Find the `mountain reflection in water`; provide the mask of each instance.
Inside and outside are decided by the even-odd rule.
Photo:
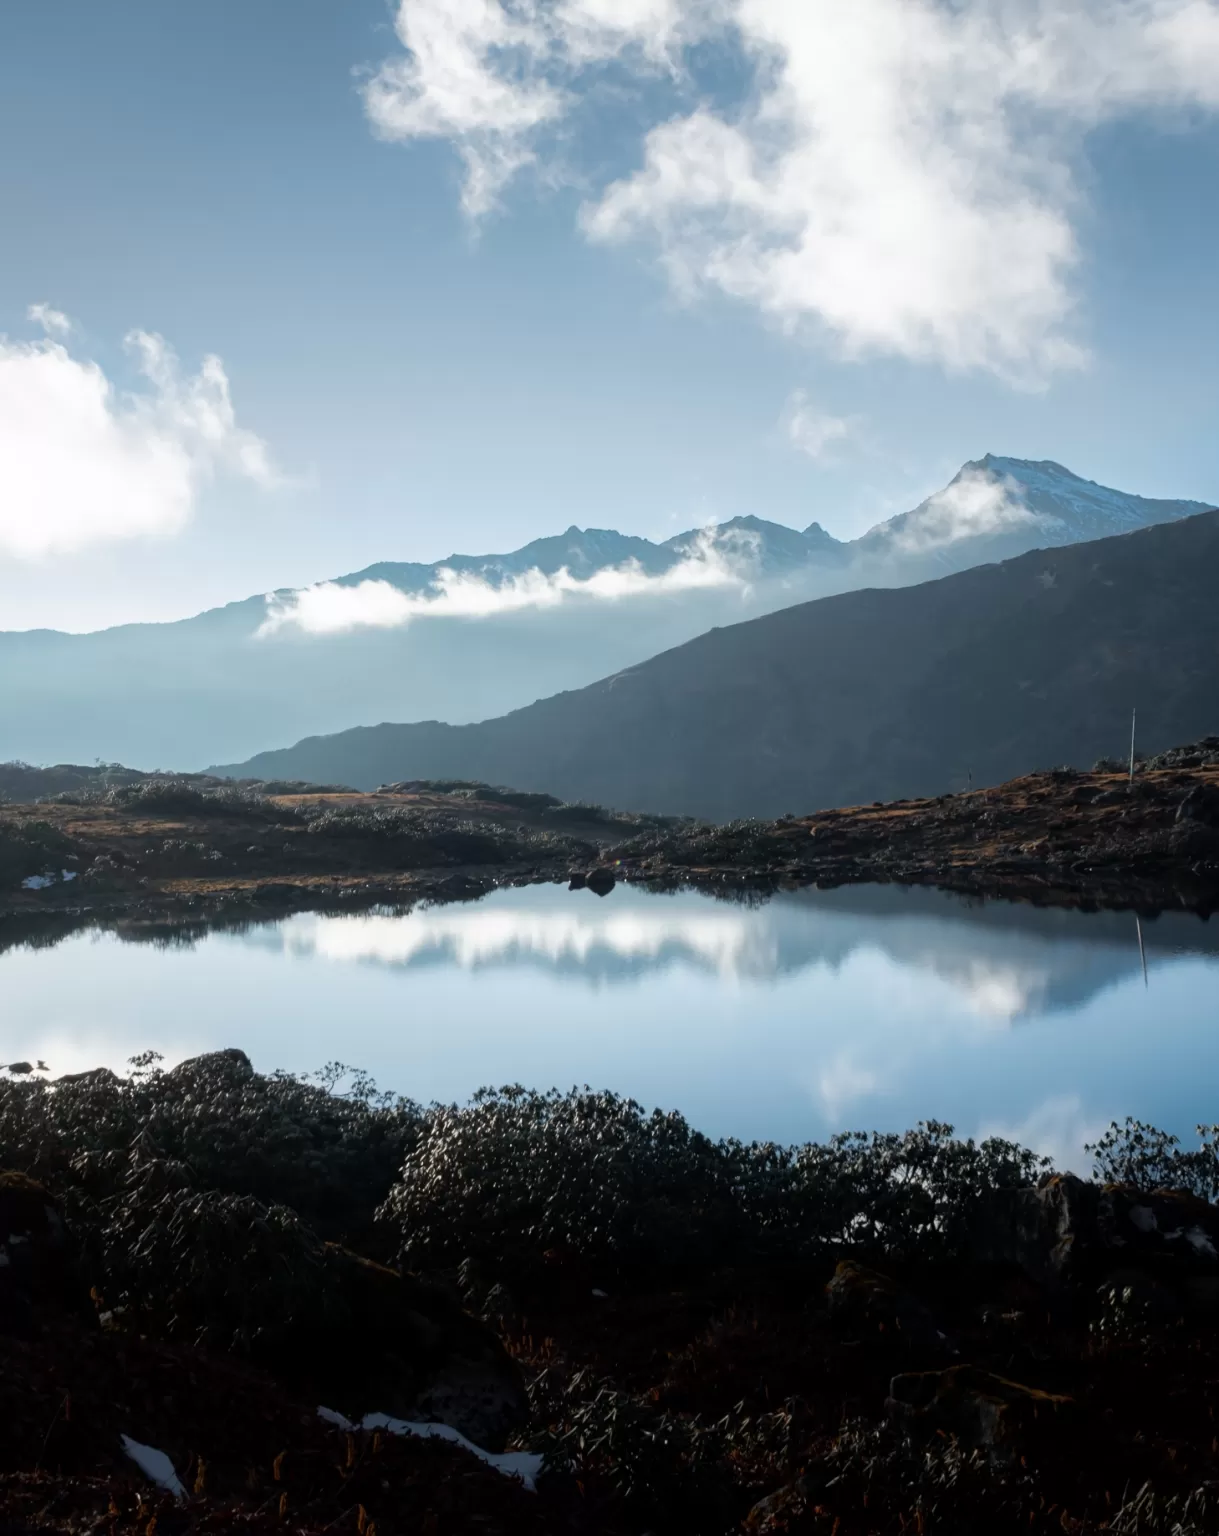
[[[901,1128],[922,1118],[948,1119],[966,1134],[1013,1134],[1080,1168],[1083,1142],[1127,1112],[1189,1135],[1195,1121],[1219,1119],[1209,1088],[1219,1064],[1219,925],[1176,914],[1142,922],[1146,984],[1135,917],[972,903],[935,891],[872,887],[784,893],[765,903],[718,901],[692,892],[661,896],[621,886],[607,898],[545,886],[498,892],[480,902],[349,916],[309,914],[165,948],[80,933],[51,948],[0,953],[0,986],[8,1003],[0,1030],[0,1059],[44,1057],[57,1072],[105,1062],[118,1067],[134,1051],[155,1046],[170,1060],[217,1045],[242,1044],[260,1067],[307,1070],[335,1057],[368,1068],[382,1083],[421,1098],[463,1099],[482,1083],[595,1084],[680,1110],[710,1133],[796,1141],[851,1127]]]

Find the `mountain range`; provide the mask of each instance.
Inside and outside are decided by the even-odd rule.
[[[1219,510],[1122,535],[1031,553],[908,587],[854,591],[816,600],[709,633],[583,689],[555,696],[479,725],[387,724],[309,740],[220,771],[236,775],[348,783],[360,789],[407,779],[478,779],[585,801],[722,820],[949,792],[1061,763],[1082,765],[1123,751],[1137,704],[1141,742],[1151,750],[1199,738],[1219,722]]]
[[[1180,519],[1202,510],[1200,503],[1150,500],[1097,486],[1057,464],[990,456],[968,463],[941,492],[851,541],[838,541],[816,523],[801,531],[749,516],[655,542],[609,530],[571,528],[507,554],[452,557],[432,564],[387,562],[305,588],[252,597],[175,623],[126,625],[85,635],[50,631],[0,632],[0,757],[39,762],[115,760],[134,767],[188,769],[240,758],[309,734],[333,733],[379,720],[434,719],[455,725],[486,719],[623,671],[714,628],[774,612],[809,599],[866,587],[900,587],[1018,554]]]

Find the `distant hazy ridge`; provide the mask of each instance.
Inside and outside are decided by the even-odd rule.
[[[50,632],[0,633],[0,756],[37,762],[119,760],[134,767],[190,769],[240,758],[311,735],[382,720],[436,719],[457,723],[494,717],[565,689],[581,688],[703,633],[827,594],[868,587],[898,587],[1042,547],[1061,546],[1180,518],[1203,509],[1197,503],[1147,500],[1086,482],[1057,464],[988,457],[966,465],[949,485],[916,508],[845,544],[814,524],[802,532],[749,516],[657,544],[610,530],[571,529],[507,555],[453,556],[433,565],[386,563],[310,588],[251,598],[174,624],[126,626],[83,636]]]
[[[1219,511],[1124,535],[1030,554],[912,587],[835,595],[710,633],[577,692],[565,693],[479,725],[382,725],[309,740],[225,770],[236,774],[338,781],[362,788],[405,778],[472,777],[616,806],[726,818],[934,793],[1000,780],[1059,762],[1083,764],[1125,748],[1133,704],[1138,706],[1141,742],[1151,751],[1219,729]]]

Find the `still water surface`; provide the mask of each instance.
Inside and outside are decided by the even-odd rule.
[[[133,1052],[155,1047],[171,1062],[220,1045],[242,1045],[259,1069],[311,1070],[334,1058],[369,1069],[381,1084],[422,1099],[464,1100],[483,1083],[607,1087],[680,1111],[706,1132],[789,1141],[820,1138],[837,1129],[902,1129],[922,1118],[949,1120],[962,1134],[1010,1134],[1083,1171],[1082,1145],[1113,1119],[1132,1114],[1188,1136],[1196,1122],[1219,1120],[1219,923],[1177,914],[1142,924],[1143,953],[1134,915],[1044,911],[1001,903],[973,904],[940,892],[871,887],[786,894],[752,908],[692,893],[658,896],[620,886],[607,898],[548,886],[498,892],[477,903],[418,909],[408,915],[297,916],[279,923],[167,945],[124,942],[109,934],[83,933],[46,949],[11,947],[0,954],[0,1060],[43,1058],[56,1074],[105,1063],[119,1069]]]

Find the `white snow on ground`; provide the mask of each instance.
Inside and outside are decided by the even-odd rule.
[[[77,872],[64,869],[57,874],[53,872],[26,877],[21,883],[23,889],[32,890],[44,889],[61,881],[65,883],[77,879]]]
[[[123,1433],[121,1440],[125,1453],[152,1482],[179,1498],[186,1498],[186,1491],[178,1477],[168,1456],[155,1448],[142,1444]]]
[[[505,1475],[519,1478],[527,1490],[534,1491],[542,1462],[541,1455],[525,1452],[491,1453],[477,1446],[454,1428],[438,1422],[413,1422],[396,1419],[380,1413],[368,1414],[358,1423],[353,1423],[333,1410],[320,1407],[317,1412],[320,1418],[344,1430],[381,1430],[393,1434],[445,1439],[462,1447]]]

